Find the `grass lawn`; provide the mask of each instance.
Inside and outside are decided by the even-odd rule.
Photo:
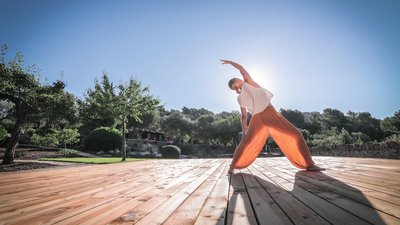
[[[111,158],[41,158],[38,160],[47,161],[54,161],[65,162],[84,163],[101,164],[120,163],[121,163],[122,158],[120,157],[115,157]],[[149,158],[128,158],[127,157],[126,162],[138,161],[151,159]]]

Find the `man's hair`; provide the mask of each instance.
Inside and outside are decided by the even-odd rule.
[[[233,89],[232,88],[232,87],[235,82],[236,80],[237,82],[237,78],[233,78],[229,80],[228,84],[229,88]]]

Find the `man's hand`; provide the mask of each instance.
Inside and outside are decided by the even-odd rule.
[[[232,165],[233,164],[229,164],[229,168],[228,173],[231,174],[234,172],[234,169]]]
[[[260,86],[259,85],[253,81],[251,77],[247,71],[239,64],[229,60],[219,60],[223,63],[221,64],[229,64],[238,69],[243,77],[244,81],[249,83],[256,87]]]
[[[231,64],[234,62],[227,60],[219,60],[223,63],[221,64]]]

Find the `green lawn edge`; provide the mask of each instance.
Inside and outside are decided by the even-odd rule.
[[[43,161],[48,161],[67,162],[77,163],[96,164],[107,164],[120,163],[131,162],[147,160],[156,159],[154,158],[127,158],[126,161],[122,161],[122,158],[118,157],[98,158],[88,158],[78,157],[76,158],[41,158],[38,160]]]

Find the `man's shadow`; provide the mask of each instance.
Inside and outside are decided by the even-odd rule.
[[[351,224],[400,224],[400,219],[376,210],[365,195],[359,190],[321,172],[300,170],[293,175],[281,173],[279,176],[264,169],[259,170],[252,167],[251,171],[243,169],[240,173],[236,173],[223,177],[230,180],[229,198],[225,215],[221,215],[217,224],[235,225],[248,224],[271,224],[275,225],[282,224],[338,224],[342,225]]]

